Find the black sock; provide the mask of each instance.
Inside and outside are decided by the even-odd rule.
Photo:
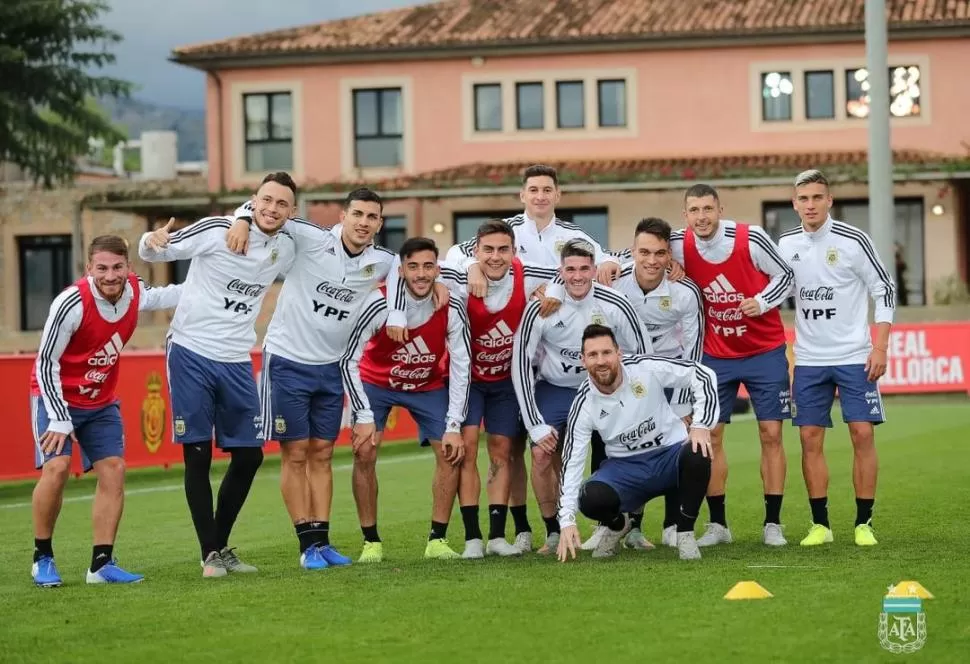
[[[608,528],[613,531],[622,531],[625,521],[623,513],[620,513],[612,520],[601,523]]]
[[[90,570],[93,573],[99,570],[105,565],[111,561],[113,550],[113,545],[94,545]]]
[[[669,493],[664,496],[665,511],[663,525],[664,529],[677,525],[680,512],[680,508],[678,495],[675,491],[674,493]]]
[[[445,539],[448,526],[448,523],[437,522],[432,520],[431,525],[431,529],[428,540]]]
[[[506,505],[500,505],[494,504],[489,506],[489,539],[505,538],[505,533],[508,509]]]
[[[727,528],[725,512],[725,494],[720,494],[722,495],[706,496],[710,514],[710,521],[721,525]]]
[[[635,512],[630,514],[631,529],[635,529],[642,530],[642,522],[644,514],[642,510],[639,512]]]
[[[184,478],[184,488],[187,502],[200,547],[203,561],[211,552],[218,551],[216,530],[212,502],[212,490],[209,477],[212,455],[212,447],[211,442],[183,444],[183,457],[185,465]]]
[[[371,526],[362,526],[361,528],[363,536],[365,542],[382,542],[378,534],[378,531],[376,523]]]
[[[329,536],[329,521],[311,521],[310,524],[312,527],[313,541],[314,543],[324,547],[330,545]]]
[[[866,499],[856,498],[857,514],[855,526],[865,524],[871,521],[874,503],[874,499]]]
[[[509,510],[513,518],[516,536],[517,534],[525,532],[532,533],[531,526],[528,520],[527,513],[527,505],[518,505],[509,507]]]
[[[462,518],[465,531],[465,541],[477,539],[482,539],[482,534],[479,522],[479,505],[472,505],[470,506],[461,506],[460,511]]]
[[[827,497],[823,497],[819,498],[811,498],[809,499],[812,515],[812,523],[828,527],[829,527],[828,513],[827,508]]]
[[[554,517],[542,517],[548,534],[559,533],[560,531],[560,526],[557,517],[553,516]]]
[[[229,537],[234,524],[247,498],[254,478],[263,460],[262,449],[257,447],[230,448],[231,460],[219,490],[215,518],[218,550],[228,547]]]
[[[764,494],[765,510],[765,519],[764,524],[780,524],[780,514],[783,498],[783,494]]]
[[[53,557],[52,538],[40,539],[35,538],[34,542],[35,542],[33,558],[33,562],[37,562],[43,557]]]
[[[315,542],[313,541],[312,524],[308,522],[297,524],[295,524],[295,531],[299,541],[300,552],[301,554],[307,551]]]

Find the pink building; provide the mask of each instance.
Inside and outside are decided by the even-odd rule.
[[[518,175],[526,164],[544,162],[560,168],[564,193],[560,216],[575,220],[611,249],[627,246],[638,219],[653,214],[681,226],[681,194],[686,185],[699,180],[719,186],[728,217],[764,225],[774,236],[798,223],[790,204],[792,177],[803,168],[820,167],[835,179],[836,216],[865,229],[868,225],[866,165],[868,93],[863,32],[864,0],[722,2],[704,12],[695,0],[505,1],[444,0],[437,3],[176,49],[173,60],[207,71],[209,187],[214,193],[249,189],[269,170],[288,169],[302,185],[304,212],[322,222],[333,218],[336,202],[354,182],[367,182],[389,197],[382,241],[393,248],[408,234],[428,234],[445,247],[470,236],[483,218],[517,210]],[[896,174],[896,239],[903,248],[909,304],[933,302],[946,279],[967,279],[970,206],[970,90],[964,84],[970,56],[970,3],[889,1],[891,124]]]

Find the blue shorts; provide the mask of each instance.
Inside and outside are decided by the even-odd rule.
[[[276,440],[282,443],[313,438],[334,441],[340,433],[344,401],[344,394],[339,364],[313,365],[298,363],[277,355],[272,355],[264,350],[262,373],[260,378],[262,433],[263,440]]]
[[[68,410],[81,451],[82,467],[85,473],[90,471],[95,462],[111,457],[124,457],[124,431],[118,402],[96,409],[85,409],[70,407]],[[40,438],[46,432],[50,422],[50,418],[41,396],[31,396],[30,402],[32,427],[35,441],[35,468],[40,469],[47,461],[58,456],[71,456],[73,442],[69,436],[65,440],[64,446],[59,454],[42,454],[40,446]]]
[[[447,412],[449,401],[449,392],[447,387],[421,392],[407,392],[389,389],[364,382],[363,387],[373,413],[377,431],[383,431],[391,409],[395,406],[406,409],[418,426],[420,444],[424,446],[434,442],[440,442],[445,432]]]
[[[211,360],[169,341],[166,352],[166,361],[172,407],[174,442],[178,444],[192,444],[212,441],[214,432],[217,446],[221,448],[238,447],[259,447],[263,445],[260,435],[262,428],[259,397],[251,362],[228,363]]]
[[[472,381],[470,385],[467,415],[463,426],[480,426],[484,422],[485,433],[515,438],[522,432],[522,426],[517,398],[511,377],[501,381],[487,382]]]
[[[832,427],[831,411],[837,387],[844,422],[869,422],[879,424],[885,421],[883,402],[877,384],[868,380],[864,364],[836,366],[795,366],[793,386],[793,424],[797,426],[808,426]]]
[[[535,390],[535,400],[539,411],[547,425],[561,431],[567,421],[569,411],[578,391],[578,387],[561,387],[541,380],[536,383]]]
[[[701,363],[712,369],[717,376],[720,411],[719,423],[730,422],[739,387],[742,382],[748,392],[757,421],[779,421],[791,418],[791,390],[786,346],[782,345],[773,350],[749,357],[736,359],[713,358],[705,353]]]
[[[603,482],[615,490],[621,499],[621,512],[637,512],[648,500],[664,494],[679,485],[679,457],[684,444],[673,444],[632,456],[619,458],[609,458],[584,483],[596,481]]]

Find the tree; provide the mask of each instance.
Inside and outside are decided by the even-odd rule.
[[[93,75],[88,72],[115,62],[107,47],[121,41],[122,36],[97,24],[97,18],[109,8],[105,0],[1,0],[0,5],[0,162],[12,162],[27,171],[34,180],[48,187],[74,180],[77,158],[87,152],[89,138],[102,138],[111,146],[124,137],[95,105],[88,103],[88,98],[127,97],[131,91],[131,83],[110,77]]]

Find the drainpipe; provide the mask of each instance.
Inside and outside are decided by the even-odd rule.
[[[83,227],[82,223],[84,204],[82,199],[75,203],[73,211],[72,230],[72,252],[74,272],[74,279],[80,278],[84,274],[86,267],[86,258],[84,248]]]
[[[224,156],[225,152],[224,147],[223,122],[224,111],[223,106],[223,90],[222,81],[217,71],[209,70],[208,75],[214,80],[217,94],[216,111],[217,130],[216,133],[217,149],[217,153],[219,165],[218,174],[218,192],[222,193],[226,191],[225,180],[226,165]]]

